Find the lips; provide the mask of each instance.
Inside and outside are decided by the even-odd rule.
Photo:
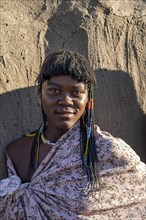
[[[73,109],[61,109],[54,111],[58,114],[75,114],[75,110]]]
[[[68,119],[72,117],[75,113],[75,111],[71,110],[59,110],[54,113],[60,117],[61,118],[65,118],[63,119],[67,118]]]
[[[75,114],[75,112],[66,111],[63,111],[59,112],[55,112],[58,114]]]

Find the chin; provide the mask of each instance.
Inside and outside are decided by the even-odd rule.
[[[76,123],[75,121],[75,123],[67,121],[65,123],[65,121],[61,123],[59,123],[59,126],[62,131],[63,130],[67,131],[68,130],[72,128]]]

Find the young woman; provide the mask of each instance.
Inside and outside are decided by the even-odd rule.
[[[42,108],[43,122],[37,131],[11,143],[7,148],[7,160],[8,178],[0,181],[0,215],[4,220],[9,219],[35,219],[39,220],[58,219],[74,220],[81,219],[94,219],[98,220],[111,219],[140,219],[144,216],[145,200],[144,192],[145,184],[145,165],[140,160],[133,150],[121,139],[115,138],[106,132],[100,131],[99,127],[94,124],[93,87],[95,84],[95,76],[87,60],[81,55],[75,52],[66,50],[59,50],[48,55],[45,60],[39,75],[37,79],[38,83],[39,97]]]

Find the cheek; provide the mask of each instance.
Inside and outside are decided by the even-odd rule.
[[[42,96],[40,99],[41,105],[45,113],[47,113],[47,112],[49,108],[49,103],[46,99],[46,98]]]
[[[80,101],[80,108],[83,112],[84,111],[88,102],[88,98],[86,97],[84,98]]]
[[[42,102],[42,106],[47,112],[49,109],[49,112],[52,107],[52,104],[51,103],[46,101],[47,100],[43,100]]]
[[[54,103],[54,100],[49,97],[48,96],[46,93],[42,93],[44,94],[41,94],[40,98],[41,102],[41,105],[44,106],[48,106]]]

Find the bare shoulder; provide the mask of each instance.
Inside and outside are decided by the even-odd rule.
[[[33,140],[33,137],[29,137],[25,136],[26,137],[23,137],[14,141],[9,144],[8,145],[6,151],[8,155],[14,164],[17,163],[18,160],[22,159],[23,156],[24,158],[28,156],[29,153],[30,155],[30,152]]]

